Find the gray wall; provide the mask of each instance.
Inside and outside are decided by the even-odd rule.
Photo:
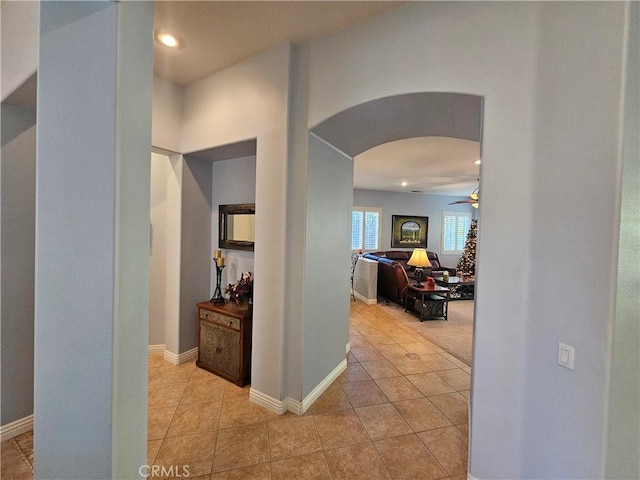
[[[185,158],[183,166],[182,185],[182,204],[180,292],[180,329],[179,352],[172,353],[183,353],[197,346],[197,334],[198,328],[196,303],[209,300],[210,296],[209,289],[211,262],[211,203],[212,163],[204,160],[190,160]]]
[[[166,349],[173,353],[182,353],[196,346],[197,332],[194,328],[191,309],[196,302],[209,299],[213,293],[216,279],[210,252],[218,248],[218,204],[255,203],[255,156],[213,162],[207,159],[181,158],[170,159],[163,155],[153,154],[151,162],[151,236],[149,345],[166,344]],[[222,286],[238,278],[241,271],[253,271],[253,252],[225,250],[226,267],[223,271]],[[181,281],[178,285],[172,280],[175,270],[172,266],[175,257],[179,257]],[[172,298],[179,294],[181,309],[180,320],[175,317]],[[180,224],[180,242],[173,241],[176,221]]]
[[[165,300],[167,296],[167,271],[168,225],[167,221],[168,207],[168,177],[171,171],[169,160],[166,156],[153,153],[151,157],[150,206],[150,264],[149,275],[150,279],[149,302],[149,345],[160,345],[165,344]]]
[[[524,378],[523,457],[522,472],[531,478],[602,478],[605,473],[605,462],[612,331],[615,306],[615,263],[617,259],[620,186],[621,97],[624,7],[622,3],[595,2],[591,3],[546,2],[542,10],[535,89],[536,109],[533,127],[536,158],[532,166],[534,204],[530,206],[533,226],[530,242],[532,264],[528,271],[530,297],[526,302],[528,313]],[[563,369],[556,361],[559,341],[575,347],[575,370]],[[583,194],[590,191],[607,193],[585,203]],[[476,302],[476,318],[481,326],[480,310]],[[486,284],[482,276],[478,295]]]
[[[249,156],[247,157],[237,158],[226,160],[213,162],[213,172],[212,195],[214,211],[214,217],[216,221],[216,244],[217,242],[217,206],[221,204],[228,204],[251,203],[255,203],[256,169],[256,156]]]
[[[303,377],[302,399],[306,396],[328,376],[345,358],[345,349],[348,341],[351,209],[353,198],[353,161],[310,133],[309,138],[309,154],[307,180],[307,212],[306,247],[304,271],[304,322]]]
[[[0,17],[2,37],[0,57],[2,62],[0,88],[1,97],[3,102],[32,75],[36,72],[38,53],[39,2],[16,2],[2,2],[2,13]]]
[[[173,353],[179,352],[180,327],[179,323],[180,313],[180,281],[181,210],[182,175],[184,162],[181,155],[166,156],[154,152],[151,156],[151,197],[150,220],[151,230],[150,241],[149,296],[149,345],[164,345],[166,350]]]
[[[2,132],[1,137],[2,147],[9,144],[13,140],[36,124],[35,103],[35,92],[23,93],[29,88],[24,85],[18,90],[26,95],[34,95],[33,102],[33,106],[19,100],[14,104],[10,103],[10,99],[15,97],[10,97],[7,101],[2,103],[1,114],[1,123]]]
[[[34,266],[35,244],[35,173],[36,139],[35,116],[32,112],[2,104],[2,142],[0,172],[1,186],[1,223],[0,282],[2,286],[0,303],[1,347],[1,424],[5,425],[33,414],[34,346]],[[32,126],[22,133],[16,134],[30,124]]]
[[[278,400],[283,399],[285,351],[283,335],[284,325],[284,302],[291,294],[285,286],[285,269],[282,261],[288,259],[290,249],[284,240],[287,229],[287,163],[289,158],[287,148],[290,45],[283,44],[202,79],[185,88],[181,152],[195,152],[256,139],[256,205],[265,215],[257,212],[256,223],[254,311],[252,357],[257,360],[252,363],[252,391]],[[208,252],[207,265],[211,265]]]
[[[256,156],[250,156],[221,161],[213,162],[211,226],[211,232],[212,250],[218,249],[218,226],[219,214],[218,209],[219,205],[230,204],[255,203],[256,169]],[[254,251],[227,250],[224,252],[226,265],[222,273],[222,278],[221,282],[223,294],[225,286],[230,283],[235,283],[240,277],[241,272],[249,271],[254,273]],[[216,285],[215,269],[212,262],[211,277],[211,295]],[[261,212],[257,205],[257,214],[268,215],[268,212]]]
[[[625,110],[625,125],[623,143],[623,162],[622,207],[618,267],[616,321],[614,326],[611,392],[609,407],[609,429],[606,478],[640,478],[640,378],[638,374],[640,370],[640,305],[637,298],[640,287],[640,276],[638,270],[640,263],[640,171],[640,147],[638,133],[640,129],[640,64],[640,3],[634,1],[630,6],[632,14],[629,24],[631,41],[627,56],[628,63]]]
[[[449,196],[379,191],[354,189],[354,206],[362,206],[382,208],[381,250],[391,250],[392,215],[412,215],[429,217],[427,244],[427,250],[433,251],[438,254],[443,265],[450,267],[456,267],[460,257],[453,255],[441,255],[440,249],[441,243],[441,219],[443,211],[451,211],[470,212],[475,219],[478,210],[466,204],[458,205],[449,205],[449,203],[466,198]]]
[[[35,478],[133,478],[139,476],[138,467],[146,462],[146,415],[149,243],[149,164],[151,135],[152,29],[152,5],[146,2],[75,2],[42,2],[38,78],[38,108],[36,228],[35,339]]]
[[[615,263],[617,259],[617,227],[620,175],[621,104],[625,17],[625,2],[501,2],[411,2],[400,9],[311,43],[312,73],[310,80],[309,125],[315,125],[336,113],[371,99],[419,91],[451,91],[476,93],[484,97],[481,229],[478,236],[479,273],[475,304],[475,335],[470,426],[470,475],[477,478],[601,478],[605,476],[606,425],[611,337],[615,307]],[[576,346],[576,369],[572,372],[557,365],[558,341]],[[593,200],[585,200],[585,192],[597,192]]]
[[[116,141],[115,174],[116,203],[114,283],[115,289],[114,304],[115,308],[113,346],[112,447],[111,464],[113,478],[132,478],[139,474],[140,461],[146,461],[146,429],[138,424],[139,419],[147,417],[147,389],[143,382],[148,381],[147,362],[148,331],[149,265],[150,172],[152,93],[148,88],[153,82],[153,4],[149,2],[121,2],[113,5],[116,9],[117,36],[114,43],[117,56],[116,79],[116,120],[113,128]]]

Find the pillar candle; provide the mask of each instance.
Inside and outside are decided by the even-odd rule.
[[[218,259],[221,258],[221,251],[219,250],[215,250],[214,253],[214,258]]]
[[[225,259],[224,257],[220,257],[218,260],[217,264],[220,268],[221,267],[225,265]]]

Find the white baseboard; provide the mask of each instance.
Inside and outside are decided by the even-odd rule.
[[[259,391],[252,387],[250,391],[249,397],[252,402],[257,404],[263,407],[272,412],[280,415],[285,413],[288,409],[288,399],[281,401],[267,395]]]
[[[371,299],[373,298],[368,298],[364,296],[358,292],[355,292],[354,297],[358,300],[366,304],[366,305],[370,305],[377,304],[377,298]]]
[[[33,429],[34,419],[34,415],[32,414],[28,416],[17,420],[8,424],[0,426],[0,441],[4,442],[6,440],[10,439],[28,431]]]
[[[350,343],[349,341],[346,345],[346,353],[347,355],[350,351]]]
[[[155,345],[148,345],[148,354],[162,354],[165,360],[175,365],[178,365],[196,359],[198,354],[198,347],[194,347],[193,349],[187,351],[180,354],[176,354],[167,350],[165,344],[159,344]]]
[[[252,402],[262,406],[272,412],[278,414],[282,414],[289,411],[298,415],[303,415],[307,410],[319,397],[347,368],[347,360],[345,359],[317,386],[305,398],[302,402],[288,397],[284,400],[277,400],[251,387],[249,397]]]
[[[467,473],[467,480],[481,480],[476,477],[475,477],[469,473]]]
[[[164,359],[169,362],[175,365],[179,365],[196,359],[198,355],[198,347],[194,347],[193,349],[187,351],[180,354],[176,354],[167,350],[164,350]]]
[[[347,368],[347,362],[346,357],[322,382],[318,385],[303,399],[302,406],[302,412],[299,414],[303,414],[320,396]]]
[[[166,348],[165,344],[159,344],[157,345],[149,345],[148,348],[148,353],[151,354],[164,354],[165,348]]]

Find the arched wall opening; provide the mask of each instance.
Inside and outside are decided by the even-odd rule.
[[[407,138],[427,136],[444,136],[481,142],[482,130],[483,100],[481,96],[456,93],[434,92],[419,92],[379,98],[347,109],[325,120],[308,131],[306,246],[303,301],[304,307],[302,375],[302,398],[311,395],[310,389],[331,374],[331,369],[345,359],[340,345],[347,344],[348,350],[349,294],[350,219],[353,202],[353,157],[380,144]],[[332,258],[330,270],[326,268],[327,258]],[[328,352],[327,345],[338,346]],[[321,234],[322,242],[316,240]]]
[[[386,97],[366,102],[343,111],[321,122],[309,131],[339,150],[352,157],[376,146],[393,141],[407,138],[433,136],[449,137],[481,142],[483,98],[477,95],[443,92],[419,92]]]

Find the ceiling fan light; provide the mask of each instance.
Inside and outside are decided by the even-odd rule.
[[[460,204],[471,204],[473,208],[478,208],[479,202],[479,187],[476,187],[473,191],[469,196],[469,199],[464,200],[460,200],[449,203],[449,205]]]

